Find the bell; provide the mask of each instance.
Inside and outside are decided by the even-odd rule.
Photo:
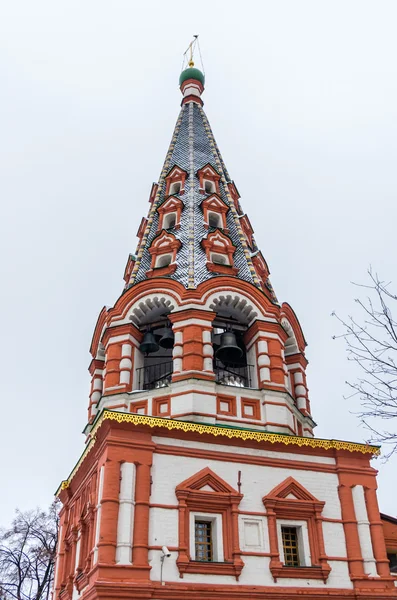
[[[227,331],[222,333],[220,341],[220,346],[216,352],[216,358],[223,362],[225,365],[230,364],[237,363],[241,358],[243,354],[242,349],[238,346],[235,334],[231,331]]]
[[[174,334],[171,328],[167,327],[163,335],[159,341],[159,343],[162,348],[169,349],[173,348],[174,342]]]
[[[155,337],[151,331],[146,331],[143,338],[142,342],[140,345],[140,350],[143,354],[147,354],[157,352],[155,351],[159,350],[159,346],[157,342],[156,341]]]

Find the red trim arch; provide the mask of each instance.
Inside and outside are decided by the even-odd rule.
[[[97,355],[98,350],[98,346],[102,335],[103,330],[107,322],[108,317],[109,313],[108,309],[105,305],[101,311],[98,317],[95,327],[90,347],[90,352],[93,358],[95,359]]]
[[[288,303],[284,302],[281,307],[280,318],[285,317],[288,321],[293,329],[295,335],[299,350],[303,353],[307,345],[303,332],[298,319],[295,313],[291,307]]]

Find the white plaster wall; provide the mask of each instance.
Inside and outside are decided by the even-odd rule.
[[[238,470],[242,473],[242,492],[244,496],[240,504],[240,511],[255,512],[264,512],[262,497],[289,476],[293,477],[318,499],[326,502],[323,513],[326,518],[341,519],[340,505],[337,491],[338,479],[336,474],[293,469],[262,466],[168,455],[155,454],[152,469],[153,482],[151,503],[177,505],[174,487],[207,466],[237,490]],[[233,576],[184,574],[184,582],[204,582],[247,585],[275,585],[269,569],[269,557],[242,556],[245,565],[238,583]],[[178,510],[151,508],[150,513],[150,545],[178,546]],[[346,558],[346,550],[342,525],[337,523],[324,523],[324,533],[327,555]],[[334,459],[251,449],[233,448],[233,452],[237,452],[297,460],[332,464]],[[349,577],[347,563],[339,561],[330,561],[332,571],[326,584],[330,588],[341,587],[348,588],[352,587]],[[244,519],[259,521],[262,538],[260,547],[251,551],[269,552],[267,521],[265,517],[240,514],[239,519],[239,528],[241,537]],[[186,447],[200,447],[230,452],[231,447],[192,442],[155,437],[154,442]],[[164,580],[180,581],[179,574],[175,562],[178,554],[172,551],[172,556],[164,562]],[[321,584],[315,579],[279,579],[279,585],[286,585],[296,587],[317,587]],[[157,581],[160,577],[160,552],[151,551],[152,579]]]

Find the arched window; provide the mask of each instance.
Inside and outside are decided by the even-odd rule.
[[[179,229],[180,225],[181,216],[183,208],[183,202],[178,198],[174,196],[169,196],[157,209],[159,216],[158,230],[159,232],[163,229]]]
[[[214,182],[207,180],[205,180],[204,183],[204,189],[206,194],[210,194],[215,192],[215,186]]]
[[[186,171],[175,165],[169,172],[165,178],[166,186],[165,195],[167,196],[175,194],[179,195],[184,193],[185,180],[188,175]]]
[[[229,265],[229,260],[227,256],[228,255],[216,253],[211,252],[211,259],[214,264],[221,265]]]
[[[165,254],[163,255],[157,256],[155,264],[155,268],[158,268],[165,267],[171,264],[172,260],[172,255],[170,254]]]
[[[208,223],[209,227],[216,228],[221,228],[223,225],[221,215],[218,214],[214,212],[209,212],[208,215]]]
[[[163,228],[166,229],[174,228],[176,223],[177,214],[178,213],[175,212],[164,215],[164,219],[163,224]]]
[[[207,267],[209,271],[227,275],[235,275],[238,273],[238,269],[233,266],[233,255],[236,249],[228,236],[224,235],[221,231],[218,230],[209,234],[207,238],[202,241],[202,245],[206,252],[207,258]]]
[[[181,189],[181,183],[179,182],[175,182],[171,184],[170,189],[170,194],[175,195],[175,194],[179,194]]]
[[[150,270],[147,271],[147,277],[162,276],[173,274],[177,268],[176,255],[182,243],[172,233],[168,233],[163,229],[161,233],[154,239],[149,249],[149,251],[152,256],[152,261]]]

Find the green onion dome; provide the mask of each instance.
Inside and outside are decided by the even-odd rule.
[[[181,86],[186,80],[190,79],[194,79],[200,81],[204,87],[205,78],[203,73],[198,69],[193,67],[189,67],[183,71],[182,72],[179,79],[179,85]]]

